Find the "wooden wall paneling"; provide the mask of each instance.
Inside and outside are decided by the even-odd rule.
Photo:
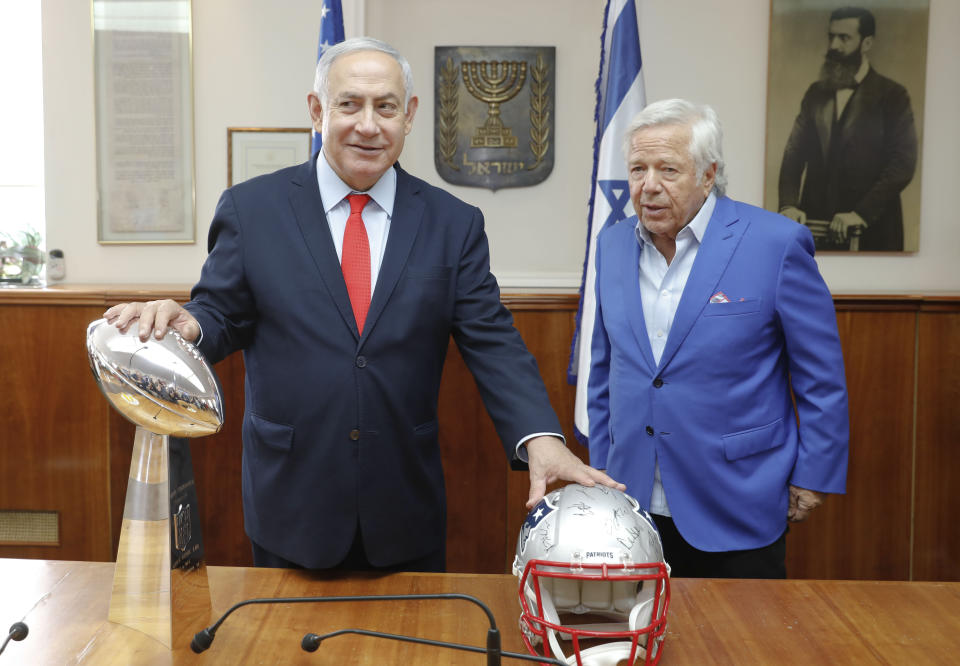
[[[500,573],[500,564],[505,546],[502,527],[505,509],[508,461],[492,422],[484,408],[474,380],[456,346],[451,339],[443,371],[438,408],[439,438],[443,462],[447,502],[447,571],[454,572]]]
[[[906,580],[909,574],[909,549],[912,442],[912,409],[916,308],[909,307],[898,310],[846,309],[841,306],[837,314],[848,387],[851,430],[847,491],[846,495],[833,495],[804,523],[791,525],[787,541],[787,571],[790,578],[893,579]]]
[[[242,437],[241,433],[244,407],[244,367],[242,354],[234,353],[213,367],[222,385],[226,421],[220,432],[214,435],[191,440],[191,450],[207,563],[213,565],[236,566],[253,566],[251,543],[244,530],[241,487]]]
[[[103,396],[99,396],[108,409],[108,421],[106,435],[109,447],[109,466],[108,475],[110,487],[111,509],[111,560],[115,561],[117,556],[121,531],[126,492],[129,476],[135,432],[135,425],[126,419],[116,410],[110,407]]]
[[[104,561],[111,559],[106,439],[107,404],[98,391],[90,370],[84,343],[87,324],[101,314],[103,308],[80,299],[71,305],[59,305],[41,301],[2,302],[2,334],[0,338],[0,361],[3,367],[0,414],[0,509],[59,511],[60,546],[0,546],[0,557]]]
[[[960,478],[960,307],[947,310],[923,311],[919,318],[919,349],[917,407],[915,510],[913,580],[960,581],[960,494],[956,491]]]

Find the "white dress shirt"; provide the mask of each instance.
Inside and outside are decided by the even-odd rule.
[[[716,204],[716,197],[712,191],[695,216],[677,235],[675,255],[669,264],[653,243],[651,235],[639,220],[636,226],[636,236],[641,248],[639,263],[639,284],[641,293],[642,309],[654,360],[659,365],[677,309],[709,221]],[[666,495],[661,481],[659,464],[657,460],[650,504],[650,512],[670,517]]]

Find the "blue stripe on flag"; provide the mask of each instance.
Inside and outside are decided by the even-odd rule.
[[[609,55],[609,73],[607,79],[607,89],[604,101],[603,130],[607,128],[614,114],[619,107],[641,69],[642,65],[636,9],[633,2],[628,2],[614,24],[611,53]]]
[[[321,7],[321,17],[318,43],[317,58],[318,62],[326,49],[345,39],[341,0],[323,0]],[[321,135],[314,132],[313,137],[312,150],[314,154],[320,150],[322,140]]]
[[[608,0],[604,12],[599,71],[596,86],[597,99],[595,113],[597,127],[594,143],[594,162],[591,178],[586,249],[574,338],[571,347],[568,381],[577,385],[574,417],[576,438],[586,445],[589,432],[586,406],[587,386],[590,363],[590,351],[595,313],[593,239],[603,227],[626,218],[631,214],[625,209],[629,204],[626,164],[622,155],[621,146],[627,126],[634,115],[645,106],[637,6],[641,0]]]

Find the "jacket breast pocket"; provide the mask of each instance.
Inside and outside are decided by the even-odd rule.
[[[407,268],[407,278],[414,280],[439,280],[448,281],[452,273],[452,267],[446,266],[436,266],[412,267]]]
[[[418,267],[410,266],[406,272],[406,284],[416,295],[444,297],[448,294],[454,269],[448,266],[428,266]]]
[[[758,297],[741,299],[740,300],[720,303],[708,303],[703,312],[703,316],[717,316],[744,315],[758,312],[762,303],[762,299]]]
[[[755,428],[725,435],[721,438],[725,457],[729,462],[782,446],[786,440],[786,434],[784,430],[784,419],[780,418],[769,424]]]

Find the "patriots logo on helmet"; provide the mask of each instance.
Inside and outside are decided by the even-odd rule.
[[[551,500],[551,495],[556,495],[554,493],[543,498],[528,514],[521,528],[518,549],[521,553],[526,550],[527,544],[533,532],[541,523],[544,519],[555,511],[556,506]]]

